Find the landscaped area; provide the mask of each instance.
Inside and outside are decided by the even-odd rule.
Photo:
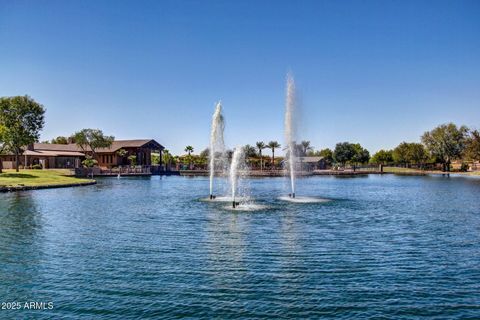
[[[33,187],[56,186],[89,183],[93,180],[76,178],[72,176],[70,170],[65,170],[59,169],[57,170],[22,170],[19,172],[15,172],[15,170],[3,170],[3,173],[0,173],[0,188],[5,187]]]

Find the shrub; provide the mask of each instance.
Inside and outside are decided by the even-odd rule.
[[[98,161],[94,159],[90,158],[92,157],[87,157],[86,159],[82,161],[82,164],[86,167],[93,167],[98,164]]]
[[[130,155],[128,158],[129,162],[130,160],[130,165],[132,166],[136,166],[136,161],[137,157],[134,155]]]
[[[43,169],[42,165],[40,164],[34,164],[33,166],[32,164],[32,169],[36,170]]]

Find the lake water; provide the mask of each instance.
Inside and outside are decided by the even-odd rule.
[[[77,319],[123,319],[188,317],[247,318],[412,318],[428,316],[442,318],[480,318],[480,178],[435,176],[415,177],[387,175],[371,177],[313,177],[298,180],[297,194],[327,198],[329,202],[300,204],[280,201],[278,197],[288,193],[288,180],[281,178],[250,179],[245,182],[261,211],[231,211],[227,203],[199,201],[208,195],[208,178],[168,177],[101,179],[97,186],[0,194],[0,302],[53,302],[53,310],[0,310],[0,318]]]

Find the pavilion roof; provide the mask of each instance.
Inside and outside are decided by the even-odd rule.
[[[120,149],[125,148],[132,148],[149,147],[153,149],[159,149],[163,150],[165,148],[160,144],[152,139],[138,139],[134,140],[115,140],[109,148],[100,148],[95,151],[98,153],[108,153],[115,152]],[[42,151],[65,152],[73,152],[82,153],[84,156],[82,148],[75,144],[60,144],[38,143],[34,143],[34,151]]]

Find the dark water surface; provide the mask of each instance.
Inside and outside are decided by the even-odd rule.
[[[77,319],[114,319],[191,317],[213,318],[406,318],[435,317],[440,318],[480,318],[480,178],[431,176],[407,177],[389,175],[350,178],[322,177],[299,179],[297,194],[330,198],[330,203],[294,204],[278,201],[277,197],[286,193],[288,183],[284,178],[249,179],[252,195],[267,209],[248,212],[235,212],[224,208],[227,204],[198,201],[208,193],[208,180],[203,178],[168,177],[103,179],[97,186],[0,194],[0,302],[53,302],[52,310],[0,310],[0,318]]]

